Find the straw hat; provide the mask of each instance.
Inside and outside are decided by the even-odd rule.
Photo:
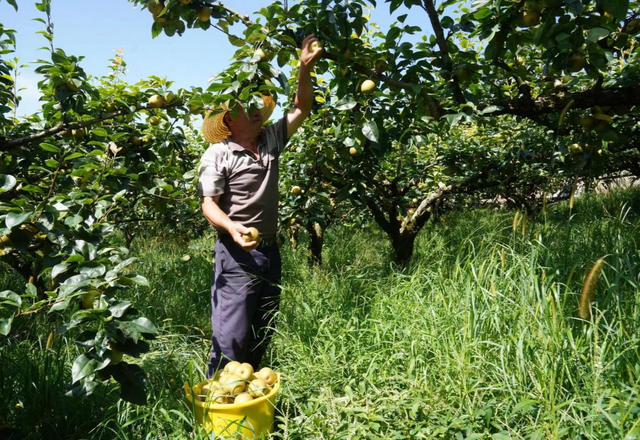
[[[210,143],[216,143],[220,142],[228,137],[232,134],[224,121],[224,116],[229,110],[226,106],[218,109],[208,111],[205,115],[202,130],[203,137]],[[264,106],[261,110],[263,123],[269,119],[275,108],[276,104],[275,100],[270,96],[266,95],[262,95]]]

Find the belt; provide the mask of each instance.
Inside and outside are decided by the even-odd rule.
[[[273,246],[277,241],[276,237],[273,237],[269,239],[262,239],[259,243],[257,248],[260,249],[261,249]]]

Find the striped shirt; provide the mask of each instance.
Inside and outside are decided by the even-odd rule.
[[[250,151],[229,139],[210,145],[202,156],[198,170],[199,177],[198,192],[201,197],[221,195],[218,204],[222,211],[226,213],[232,221],[237,222],[246,227],[256,227],[265,240],[275,237],[277,227],[279,194],[278,187],[278,158],[288,142],[286,116],[278,121],[264,128],[258,140],[259,159]],[[221,233],[227,233],[223,229],[217,229]]]

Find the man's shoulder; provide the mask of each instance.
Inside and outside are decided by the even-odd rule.
[[[202,156],[202,161],[219,161],[224,159],[229,149],[227,143],[223,142],[218,142],[220,143],[210,144],[209,147],[205,151]]]
[[[286,141],[286,132],[287,128],[286,123],[286,116],[283,117],[264,127],[262,134],[263,134],[265,143],[268,151],[275,149],[281,149],[282,144]]]

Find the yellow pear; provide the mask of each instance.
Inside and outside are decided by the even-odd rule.
[[[277,378],[277,377],[276,373],[270,368],[268,367],[264,367],[256,373],[255,374],[256,377],[260,379],[264,380],[267,385],[272,385],[276,382]]]
[[[376,88],[376,85],[374,81],[370,80],[366,80],[362,83],[361,87],[361,91],[366,94],[369,94],[374,92]]]
[[[255,398],[260,397],[268,393],[268,385],[262,378],[258,378],[251,381],[247,386],[247,390],[250,395]]]
[[[568,64],[570,71],[575,72],[577,72],[581,70],[585,67],[586,63],[586,60],[583,54],[574,54],[569,57]]]
[[[237,368],[241,365],[241,363],[237,361],[230,361],[230,362],[226,364],[224,368],[224,372],[228,374],[233,374]]]
[[[72,131],[72,135],[78,140],[79,140],[83,139],[86,133],[85,129],[83,128],[79,128],[77,129],[73,129]]]
[[[152,96],[151,96],[148,101],[148,107],[153,108],[158,108],[164,105],[165,101],[164,97],[161,95],[156,94]]]
[[[148,9],[153,15],[157,15],[161,13],[164,9],[165,5],[163,0],[148,0],[150,1],[146,4]]]
[[[87,292],[83,293],[82,298],[82,302],[84,310],[85,309],[93,309],[94,305],[93,304],[96,298],[101,293],[97,290],[93,289]]]
[[[318,42],[320,41],[313,41],[309,46],[309,51],[313,53],[314,52],[317,50],[322,48],[322,45]]]
[[[197,17],[199,21],[206,22],[210,20],[210,18],[212,11],[211,9],[206,7],[201,7],[203,8],[199,8],[196,12],[196,17]]]
[[[259,231],[254,227],[249,227],[249,233],[247,234],[243,234],[243,239],[244,237],[245,242],[255,241],[259,241],[260,237]]]
[[[375,62],[374,66],[374,70],[379,74],[383,72],[387,69],[387,61],[383,59],[377,59]]]
[[[246,392],[239,394],[235,397],[234,402],[234,404],[240,404],[249,402],[255,399],[254,398],[251,394],[250,394]]]
[[[231,375],[223,385],[222,383],[222,389],[225,393],[232,394],[237,394],[241,393],[245,390],[246,382],[235,375]]]
[[[525,11],[523,15],[523,21],[526,27],[529,27],[534,26],[538,24],[540,19],[540,13],[536,11]]]
[[[0,236],[0,249],[4,249],[12,246],[12,242],[9,236],[5,234],[5,235]]]

